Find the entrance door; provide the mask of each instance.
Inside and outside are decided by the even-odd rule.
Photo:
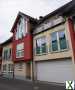
[[[27,79],[31,79],[31,64],[30,63],[26,63],[26,77]]]

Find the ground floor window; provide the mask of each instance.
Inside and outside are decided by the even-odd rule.
[[[24,57],[24,43],[21,43],[17,45],[16,48],[16,58]]]
[[[11,72],[13,71],[13,64],[8,64],[8,71]]]
[[[3,71],[6,71],[7,69],[7,65],[5,63],[3,66]]]
[[[15,69],[16,67],[18,71],[22,71],[23,69],[23,63],[21,61],[20,63],[18,63],[15,65]]]

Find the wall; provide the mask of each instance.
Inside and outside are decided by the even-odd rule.
[[[13,64],[12,57],[11,55],[11,58],[8,60],[3,60],[3,59],[2,57],[2,62],[1,71],[3,72],[3,76],[6,77],[14,78],[13,77],[13,72],[9,74],[8,66],[9,64]],[[8,44],[3,46],[3,51],[8,48],[11,48],[12,51],[12,43],[8,43]],[[5,65],[6,63],[6,71],[3,71],[3,65]],[[2,55],[3,57],[3,53],[2,51]],[[12,53],[11,52],[11,54],[12,54]]]
[[[70,37],[68,34],[67,30],[66,26],[67,28],[66,24],[61,24],[63,25],[60,25],[47,31],[41,33],[36,35],[36,37],[35,35],[33,41],[34,47],[34,51],[36,46],[36,44],[35,40],[40,37],[43,36],[47,36],[47,40],[46,38],[47,42],[47,47],[49,48],[50,37],[50,33],[64,29],[65,29],[66,37],[67,37],[68,45],[69,46],[68,50],[67,50],[63,52],[49,53],[49,52],[45,55],[38,55],[40,56],[36,55],[35,56],[35,51],[34,52],[34,58],[33,56],[34,60],[35,61],[46,60],[50,59],[49,60],[54,59],[58,58],[56,59],[61,58],[65,58],[72,57],[72,50],[71,45],[69,41]]]
[[[27,26],[27,31],[28,31],[26,35],[24,35],[26,36],[21,39],[17,40],[15,40],[15,38],[16,26],[13,33],[13,52],[12,50],[13,60],[15,62],[22,61],[26,61],[24,62],[32,60],[32,35],[30,33],[31,28],[29,20],[28,19]],[[17,44],[21,43],[24,42],[24,49],[25,53],[24,51],[24,57],[20,58],[16,58],[16,48]]]

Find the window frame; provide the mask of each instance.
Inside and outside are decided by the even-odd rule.
[[[17,53],[22,53],[23,52],[24,55],[24,53],[24,42],[20,43],[16,45],[16,58],[21,58],[25,56],[23,55],[21,55],[23,56],[18,56]],[[19,50],[17,50],[17,46],[21,44],[23,44],[23,49]]]
[[[7,71],[7,64],[3,64],[2,67],[2,71],[5,72]]]
[[[49,49],[49,52],[51,50],[51,52],[55,52],[59,51],[58,40],[57,30],[56,32],[52,32],[50,35],[50,39],[51,49]],[[58,50],[54,51],[52,49],[52,39],[51,41],[52,37],[51,39],[51,34],[54,34],[52,33],[56,33],[57,45]]]
[[[7,61],[11,59],[12,55],[12,49],[10,48],[5,48],[3,51],[3,57],[2,55],[3,60]],[[10,52],[11,50],[11,54]]]
[[[44,55],[47,54],[47,42],[45,42],[46,46],[46,52],[42,53],[42,47],[41,45],[40,52],[41,53],[37,54],[36,48],[37,50],[37,45],[35,48],[35,55]],[[46,36],[42,36],[40,37],[35,39],[36,44],[37,42],[37,40],[43,38],[47,39],[46,38]]]
[[[25,36],[27,33],[27,19],[26,19],[22,17],[21,17],[18,22],[16,27],[15,38],[16,40],[21,39],[24,37],[25,37]],[[20,22],[20,23],[19,24],[19,22]]]
[[[51,39],[50,39],[49,52],[53,53],[54,52],[60,52],[68,50],[69,46],[68,44],[68,40],[66,34],[66,30],[65,29],[61,29],[63,30],[55,31],[57,34],[57,38],[58,50],[56,51],[52,51],[52,44]],[[60,43],[59,40],[60,42],[58,33],[62,31],[64,31],[65,36],[66,40],[66,41],[67,48],[65,49],[61,49],[60,47]],[[55,33],[53,32],[51,33],[50,34],[50,38],[52,33]]]
[[[13,69],[13,64],[8,64],[8,72],[13,72],[14,68]]]

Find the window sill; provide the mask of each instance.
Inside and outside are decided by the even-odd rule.
[[[47,52],[45,53],[37,54],[34,56],[40,56],[49,54],[58,53],[69,51],[69,49],[64,49],[63,50],[55,51],[51,51],[50,53],[50,50],[47,54]]]
[[[16,57],[16,59],[23,58],[25,56],[20,56],[22,57]]]
[[[55,51],[48,52],[51,54],[55,53],[59,53],[69,51],[69,49],[65,49],[61,50]]]
[[[36,54],[36,56],[40,56],[48,54],[46,53],[42,53],[40,54]]]

